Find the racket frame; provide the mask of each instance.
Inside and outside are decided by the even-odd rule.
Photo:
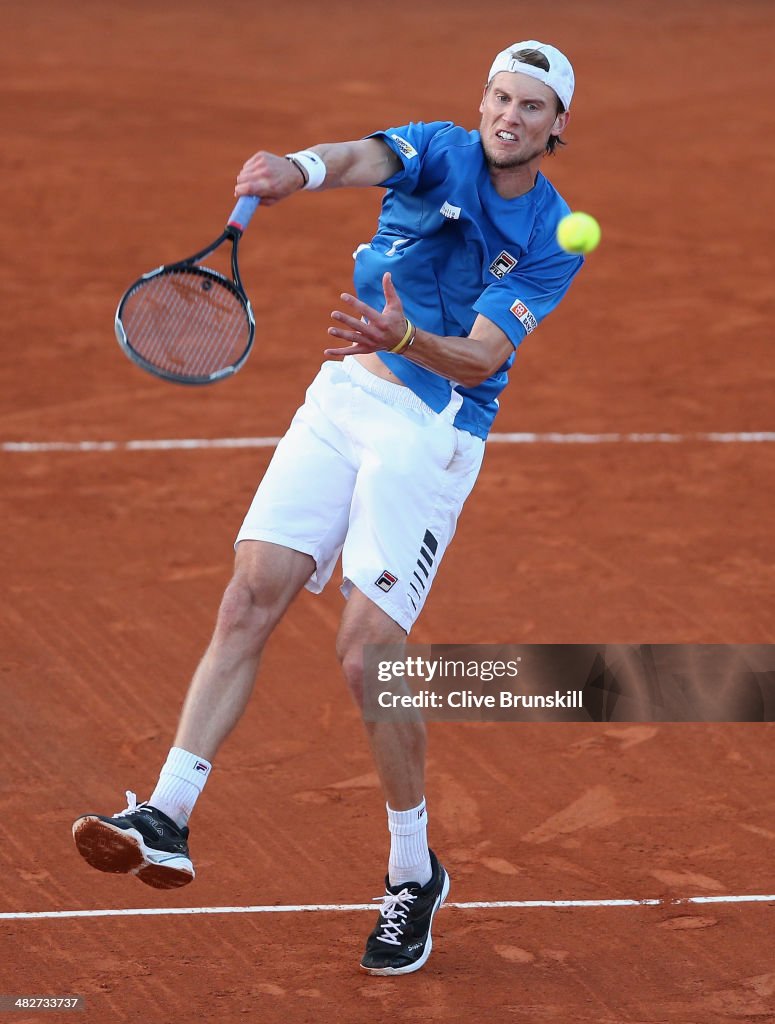
[[[244,230],[243,226],[234,222],[233,216],[220,236],[203,249],[182,260],[163,265],[142,275],[124,293],[118,305],[115,316],[114,327],[117,340],[122,350],[132,361],[148,372],[165,380],[191,386],[206,385],[233,375],[244,365],[253,346],[255,335],[255,320],[251,304],[243,285],[238,266],[238,246]],[[208,375],[193,377],[163,369],[145,359],[131,344],[123,324],[122,315],[126,303],[138,287],[157,276],[174,274],[177,270],[196,273],[207,279],[214,280],[226,288],[240,300],[246,313],[248,328],[248,341],[240,357],[232,364]],[[198,266],[200,262],[230,239],[232,243],[231,260],[232,281],[225,275],[209,267]]]

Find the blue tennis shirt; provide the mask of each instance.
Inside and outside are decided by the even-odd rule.
[[[383,309],[382,274],[389,270],[408,317],[423,329],[442,336],[468,337],[478,313],[484,315],[505,332],[515,349],[498,371],[477,387],[467,388],[403,357],[384,352],[378,354],[394,374],[436,412],[442,411],[456,392],[462,402],[454,420],[456,426],[485,439],[498,409],[498,395],[505,388],[518,344],[558,305],[584,260],[561,249],[555,237],[557,223],[570,209],[548,180],[539,172],[535,186],[526,194],[508,200],[498,195],[491,181],[478,131],[468,131],[449,122],[414,123],[370,135],[384,140],[400,158],[403,169],[380,184],[385,190],[377,232],[369,244],[360,246],[355,258],[354,285],[360,299],[375,308]]]

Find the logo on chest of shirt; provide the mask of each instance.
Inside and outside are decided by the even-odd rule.
[[[521,322],[525,329],[527,334],[531,333],[538,325],[535,317],[526,305],[521,300],[517,300],[509,307],[512,314]]]
[[[501,279],[512,270],[515,268],[519,260],[506,251],[504,249],[489,266],[489,270],[496,278]]]
[[[446,200],[440,209],[440,213],[446,218],[456,220],[460,218],[461,212],[461,208],[453,205]]]

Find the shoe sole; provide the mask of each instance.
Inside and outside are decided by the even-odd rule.
[[[416,972],[424,966],[432,952],[432,931],[433,921],[436,913],[443,905],[448,895],[450,888],[449,875],[445,872],[444,880],[440,897],[432,910],[429,925],[428,938],[423,953],[419,959],[413,963],[401,968],[370,968],[360,964],[361,969],[372,975],[379,976],[387,976],[402,975]]]
[[[189,884],[195,876],[193,866],[189,860],[181,856],[159,853],[151,850],[145,845],[142,835],[135,829],[121,829],[95,816],[83,816],[73,824],[73,837],[78,851],[90,866],[107,873],[132,874],[151,887],[159,889],[173,889]],[[165,858],[162,862],[153,858]]]

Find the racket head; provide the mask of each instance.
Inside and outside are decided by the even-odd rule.
[[[235,374],[248,358],[255,337],[255,320],[248,297],[236,284],[214,269],[187,261],[163,266],[142,276],[129,287],[120,300],[115,316],[115,333],[120,346],[127,356],[144,370],[166,380],[189,385],[206,385]]]

